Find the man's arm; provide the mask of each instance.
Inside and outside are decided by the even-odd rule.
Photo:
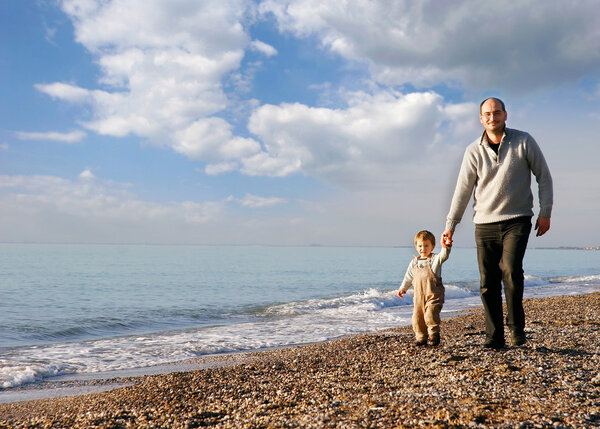
[[[553,183],[550,171],[543,154],[537,142],[529,135],[527,153],[528,162],[531,170],[535,177],[538,184],[538,192],[540,209],[538,218],[536,222],[535,228],[537,232],[536,236],[540,236],[546,233],[550,228],[550,220],[553,203]]]
[[[455,229],[457,225],[461,221],[474,189],[477,179],[477,171],[476,162],[471,152],[474,148],[470,145],[465,152],[461,166],[446,223],[446,227],[444,234],[451,240]]]

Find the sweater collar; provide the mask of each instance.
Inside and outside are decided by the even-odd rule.
[[[486,131],[484,130],[480,139],[480,145],[482,145],[487,144],[489,147],[489,142],[486,135]],[[505,127],[505,128],[501,142],[509,141],[510,131],[510,129]]]

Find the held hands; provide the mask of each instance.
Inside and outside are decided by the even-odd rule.
[[[550,228],[550,218],[548,217],[540,217],[542,216],[538,217],[535,226],[535,230],[537,230],[536,235],[537,236],[541,236],[545,234]]]
[[[444,248],[448,248],[452,247],[453,242],[452,238],[453,234],[453,231],[449,230],[444,231],[444,232],[442,236],[441,243]]]

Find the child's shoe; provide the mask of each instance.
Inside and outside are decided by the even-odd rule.
[[[435,334],[428,338],[428,344],[431,346],[438,346],[440,343],[440,334]]]
[[[416,339],[414,344],[417,346],[423,346],[427,345],[427,339],[421,339],[423,340]]]

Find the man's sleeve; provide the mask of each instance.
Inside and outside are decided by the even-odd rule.
[[[458,177],[449,213],[448,214],[446,224],[446,229],[453,231],[461,220],[471,197],[477,178],[477,174],[475,160],[471,152],[473,147],[469,146],[465,152]]]
[[[550,218],[553,204],[553,183],[550,171],[543,154],[539,146],[533,137],[529,136],[527,150],[528,161],[532,172],[536,178],[538,185],[538,192],[540,209],[539,216]]]

